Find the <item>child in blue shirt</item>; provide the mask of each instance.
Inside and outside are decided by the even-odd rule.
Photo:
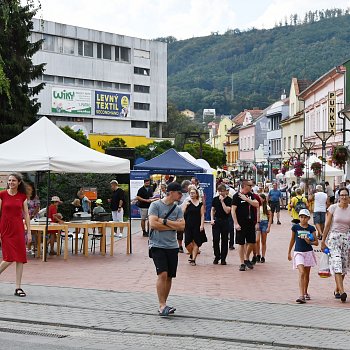
[[[314,226],[308,224],[310,217],[310,212],[306,209],[300,209],[299,215],[300,223],[293,225],[291,238],[288,253],[288,259],[289,261],[293,260],[293,268],[299,270],[299,285],[300,295],[296,302],[301,304],[311,299],[308,293],[308,289],[310,273],[311,268],[317,264],[315,255],[313,250],[312,245],[318,246],[318,240],[316,234],[316,230]],[[292,259],[291,250],[295,244],[293,257]]]

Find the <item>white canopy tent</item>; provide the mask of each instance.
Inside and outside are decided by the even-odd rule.
[[[325,177],[328,178],[339,176],[343,176],[344,172],[340,169],[331,166],[327,164],[325,164]],[[307,165],[309,173],[309,177],[311,178],[315,177],[315,176],[311,168],[311,165],[315,162],[322,163],[322,162],[318,157],[314,156],[310,156],[308,162],[307,160]],[[294,169],[290,170],[291,171],[286,172],[285,177],[288,179],[296,179],[296,177],[294,174]],[[302,178],[306,178],[306,167],[304,169],[304,173],[302,177]]]
[[[0,171],[16,171],[20,172],[41,171],[76,173],[118,173],[123,174],[130,173],[130,164],[129,160],[103,154],[87,147],[74,140],[67,135],[48,119],[43,117],[19,135],[8,141],[0,145]]]
[[[68,136],[47,118],[43,116],[41,119],[17,136],[6,142],[0,144],[0,171],[9,172],[24,172],[45,171],[49,174],[48,179],[47,206],[49,205],[50,183],[50,172],[63,173],[113,173],[126,174],[130,173],[130,164],[129,160],[124,159],[100,153],[81,144]],[[46,262],[46,246],[44,252],[44,258]],[[129,235],[130,239],[130,253],[131,251],[131,235]],[[45,224],[48,225],[48,217]]]
[[[209,164],[206,160],[199,158],[201,159],[197,159],[187,152],[178,152],[180,155],[189,161],[198,166],[204,169],[209,174],[211,174],[216,173],[215,169],[211,168]]]

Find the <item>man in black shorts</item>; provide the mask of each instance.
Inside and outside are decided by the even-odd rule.
[[[239,246],[239,254],[241,263],[239,271],[245,271],[247,267],[251,269],[254,267],[249,260],[249,256],[253,249],[256,242],[255,220],[256,222],[254,207],[259,209],[259,202],[254,197],[252,191],[251,193],[252,182],[246,179],[243,179],[242,184],[241,191],[237,192],[233,197],[232,202],[232,215],[236,232],[236,242]],[[247,242],[247,247],[245,250],[245,245]]]
[[[159,302],[159,316],[166,316],[175,312],[175,308],[165,305],[172,285],[172,278],[175,278],[178,264],[178,253],[179,249],[177,239],[176,231],[184,230],[185,224],[182,209],[173,202],[179,201],[182,195],[181,186],[176,182],[171,182],[168,186],[166,196],[158,201],[151,203],[148,213],[149,215],[149,222],[151,229],[149,241],[150,253],[155,265],[158,278],[156,286]]]

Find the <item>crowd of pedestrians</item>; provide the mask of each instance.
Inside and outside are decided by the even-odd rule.
[[[306,194],[304,183],[297,185],[293,182],[290,186],[276,181],[264,184],[245,179],[235,182],[228,178],[221,178],[217,183],[215,195],[211,203],[205,203],[205,195],[197,179],[185,180],[180,184],[173,182],[167,185],[161,184],[167,196],[153,203],[152,197],[148,198],[150,206],[149,214],[158,215],[150,220],[151,235],[149,241],[152,248],[170,249],[179,252],[183,252],[182,241],[179,237],[179,232],[184,235],[185,247],[189,256],[188,262],[196,267],[201,245],[207,240],[204,228],[205,205],[211,205],[210,216],[214,265],[227,265],[228,251],[238,248],[240,262],[239,271],[253,270],[256,263],[265,263],[268,250],[268,235],[273,224],[281,225],[280,211],[284,206],[290,214],[291,235],[290,244],[286,248],[288,260],[292,260],[292,265],[299,273],[299,295],[295,302],[302,304],[312,299],[308,291],[311,267],[318,265],[313,249],[321,241],[322,250],[328,248],[331,252],[329,259],[330,270],[335,279],[334,297],[344,302],[347,298],[343,281],[350,263],[350,219],[349,190],[344,182],[334,191],[327,182],[324,190],[322,185],[310,186]],[[153,259],[158,274],[166,272],[171,280],[175,276],[178,260],[174,263],[172,252]],[[163,294],[159,300],[159,311],[161,315],[174,313],[175,308],[167,306]],[[164,241],[162,246],[158,247],[153,235],[158,231],[158,239],[162,230],[168,231],[169,242]],[[163,219],[172,203],[179,204],[176,219],[169,218]],[[158,277],[157,291],[160,283],[168,286],[165,294],[167,298],[171,283]],[[163,211],[155,211],[163,200],[166,204],[169,195],[171,199]],[[178,222],[168,225],[170,219]],[[178,198],[171,192],[176,190]],[[313,226],[308,222],[313,218]]]

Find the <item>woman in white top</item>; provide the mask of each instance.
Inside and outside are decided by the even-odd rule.
[[[319,240],[320,239],[321,239],[323,233],[326,215],[327,207],[327,194],[323,192],[323,188],[321,185],[317,185],[316,188],[316,193],[312,195],[314,202],[314,207],[313,220],[317,230]]]
[[[272,217],[270,208],[267,204],[266,195],[261,192],[260,197],[262,203],[259,208],[260,212],[260,222],[258,222],[259,226],[259,230],[257,232],[256,244],[257,258],[257,262],[265,263],[266,249],[266,243],[267,235],[270,231],[272,221]],[[261,256],[260,253],[260,240],[261,242]]]
[[[349,232],[350,228],[350,214],[349,195],[349,191],[346,187],[339,191],[339,203],[334,204],[329,207],[328,210],[325,227],[321,244],[322,251],[327,247],[330,249],[330,256],[329,260],[331,273],[335,276],[336,289],[334,293],[335,297],[343,302],[345,302],[347,298],[347,293],[345,293],[344,288],[343,281],[349,265],[349,254],[350,244],[349,242],[350,236]]]

